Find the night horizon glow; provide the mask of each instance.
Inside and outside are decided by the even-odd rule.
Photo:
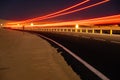
[[[93,0],[83,0],[78,3],[74,5],[70,6],[66,8],[64,8],[55,12],[54,12],[41,16],[29,19],[17,21],[6,23],[9,24],[22,24],[20,25],[28,23],[40,22],[43,21],[43,20],[47,22],[48,19],[54,19],[52,18],[57,19],[59,17],[68,16],[68,14],[73,14],[77,12],[79,12],[81,15],[82,12],[86,12],[83,10],[89,11],[89,7],[90,9],[104,4],[104,5],[112,0],[99,0],[93,3]],[[77,20],[79,19],[73,20],[64,20],[64,22],[80,22],[78,23],[79,25],[81,20],[81,22],[86,24],[87,23],[87,24],[93,24],[93,23],[94,22],[94,24],[99,24],[97,23],[99,22],[100,24],[111,23],[109,22],[113,23],[117,23],[115,22],[119,23],[119,18],[115,18],[115,17],[114,18],[109,20],[104,19],[102,19],[107,21],[103,22],[102,20],[103,23],[100,22],[100,20],[98,20],[98,18],[103,18],[109,16],[107,17],[115,16],[120,15],[119,14],[118,12],[118,14],[103,16],[99,17],[99,16],[93,18],[81,19]],[[63,23],[63,21],[56,22],[58,21],[54,20],[53,21],[58,23],[60,23],[58,22]],[[90,22],[88,23],[88,20],[90,20]],[[98,21],[94,21],[95,20],[97,19]],[[46,23],[44,24],[48,24],[50,23]],[[84,22],[85,20],[86,22]],[[91,3],[93,4],[90,4]]]

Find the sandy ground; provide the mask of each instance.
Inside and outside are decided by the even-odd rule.
[[[34,35],[28,34],[30,33],[25,33],[17,31],[7,30],[0,29],[0,80],[80,80],[79,76],[72,70],[70,66],[67,65],[67,64],[61,55],[57,52],[55,48],[51,47],[51,45],[46,41],[41,38]]]

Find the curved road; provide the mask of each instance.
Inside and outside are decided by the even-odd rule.
[[[71,50],[71,51],[75,53],[79,56],[84,60],[94,67],[101,72],[106,76],[112,80],[118,80],[119,78],[119,74],[120,62],[119,64],[120,58],[120,44],[118,43],[112,43],[109,41],[104,41],[96,40],[92,38],[86,38],[81,36],[77,37],[71,35],[67,35],[51,33],[45,32],[47,33],[39,32],[37,33],[40,34],[41,34],[54,40]],[[95,76],[90,75],[90,76],[85,72],[81,70],[78,70],[82,68],[77,67],[80,68],[75,70],[75,71],[82,76],[83,80],[87,80],[92,79],[96,80],[96,78],[94,79],[93,77]],[[73,67],[76,68],[75,66],[78,66],[76,62],[76,65]]]

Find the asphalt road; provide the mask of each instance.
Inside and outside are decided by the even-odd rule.
[[[86,38],[81,36],[77,37],[70,35],[57,34],[51,33],[46,33],[40,32],[37,34],[41,34],[54,40],[58,42],[69,49],[73,52],[77,54],[79,56],[84,60],[94,67],[101,72],[106,76],[112,80],[118,80],[119,78],[119,74],[120,62],[119,64],[120,58],[120,44],[118,43],[112,43],[109,41],[103,41],[97,40],[90,38]],[[84,76],[83,79],[83,80],[87,79],[85,80],[92,80],[88,77],[94,77],[92,76],[85,76],[85,73],[80,73],[80,75]],[[78,68],[76,71],[79,71]],[[80,72],[76,72],[78,73]],[[88,75],[87,73],[86,75]]]

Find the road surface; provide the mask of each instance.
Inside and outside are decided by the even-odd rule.
[[[118,80],[119,78],[119,74],[120,62],[119,64],[120,58],[120,43],[115,43],[108,40],[97,39],[93,38],[80,35],[78,36],[72,36],[71,34],[69,35],[62,34],[56,33],[42,32],[38,32],[38,34],[41,34],[50,38],[56,41],[69,49],[73,52],[75,53],[94,67],[104,74],[109,78],[112,80]],[[80,77],[84,79],[82,80],[87,80],[91,79],[93,80],[92,77],[93,76],[87,76],[85,75],[87,72],[82,73],[82,69],[81,71],[79,67],[78,68],[76,67],[74,65],[74,68],[76,68],[76,72],[82,76]],[[74,61],[71,61],[71,63],[69,58],[68,62],[70,62],[70,64],[74,63]],[[75,65],[78,66],[80,65]]]

